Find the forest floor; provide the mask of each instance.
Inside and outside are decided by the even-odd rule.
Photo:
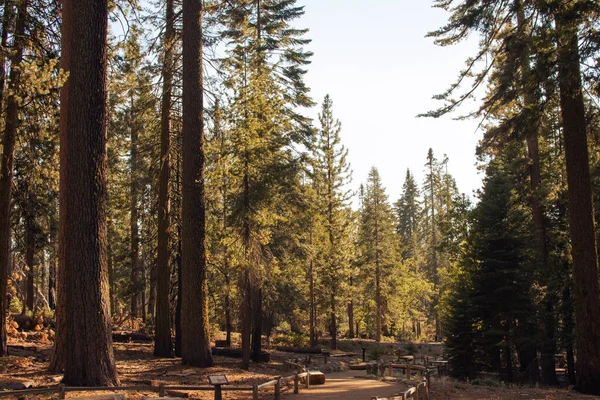
[[[152,344],[136,343],[115,343],[115,354],[121,385],[157,385],[161,383],[169,385],[208,385],[208,375],[225,374],[232,385],[249,385],[263,383],[275,377],[292,374],[284,371],[283,360],[300,356],[291,353],[273,352],[271,362],[267,364],[252,364],[250,371],[241,370],[239,359],[215,356],[215,368],[201,369],[180,365],[180,359],[156,359],[152,353]],[[344,368],[344,363],[357,356],[337,357],[326,366],[322,365],[322,360],[313,361],[312,368],[326,371],[327,380],[324,386],[313,385],[309,390],[303,389],[298,396],[291,393],[291,386],[283,389],[283,399],[303,398],[329,400],[351,400],[369,399],[373,396],[389,396],[406,389],[402,384],[385,382],[374,379],[363,379],[364,371],[335,371]],[[47,372],[51,346],[49,342],[27,342],[14,337],[9,339],[9,352],[13,355],[0,359],[0,388],[20,387],[58,387],[62,375]],[[517,387],[499,387],[476,385],[454,381],[444,377],[438,378],[433,377],[431,392],[431,400],[460,399],[513,400],[596,399],[600,397],[586,396],[568,389]],[[225,392],[223,396],[227,400],[252,398],[249,392]],[[201,399],[213,399],[213,392],[186,392],[190,397]],[[440,345],[412,344],[417,348],[429,353],[435,353]],[[151,392],[127,392],[127,399],[141,399],[152,394]],[[93,392],[67,393],[67,399],[98,394]],[[260,392],[260,399],[273,399],[273,390]],[[28,398],[57,398],[49,395]],[[171,393],[173,397],[184,393]],[[359,342],[360,347],[366,342]]]

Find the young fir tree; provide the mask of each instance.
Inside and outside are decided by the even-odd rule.
[[[391,208],[377,169],[373,167],[370,171],[362,201],[362,207],[360,212],[359,239],[359,248],[361,260],[361,271],[366,290],[370,291],[369,297],[374,300],[374,306],[375,338],[380,343],[385,319],[384,313],[390,289],[389,284],[389,276],[397,266],[397,244],[394,229],[394,216]]]
[[[487,175],[478,205],[474,211],[474,220],[472,225],[470,254],[468,255],[466,269],[470,274],[471,289],[468,301],[475,335],[475,346],[482,355],[481,361],[484,366],[501,374],[504,379],[512,382],[515,375],[513,361],[513,353],[532,340],[532,332],[525,330],[534,310],[532,299],[532,275],[524,266],[530,262],[528,244],[530,237],[527,217],[514,201],[514,185],[510,176],[502,170],[502,166],[493,161],[486,169]],[[462,307],[454,310],[463,313]]]
[[[342,286],[349,278],[348,273],[350,264],[349,249],[350,244],[349,235],[350,216],[347,209],[350,196],[346,186],[350,180],[350,166],[347,161],[347,151],[341,143],[341,123],[334,118],[332,110],[333,104],[330,97],[326,94],[319,117],[320,126],[313,151],[315,162],[313,174],[317,188],[317,200],[327,236],[327,241],[322,251],[323,262],[322,275],[322,283],[329,295],[330,322],[329,323],[332,340],[332,349],[337,349],[337,309]]]

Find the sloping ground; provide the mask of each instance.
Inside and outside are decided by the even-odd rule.
[[[438,379],[434,379],[431,386],[430,395],[432,400],[460,399],[469,400],[555,400],[573,399],[590,400],[594,399],[600,400],[600,397],[596,396],[583,395],[573,390],[554,388],[536,388],[524,386],[498,387],[479,386],[455,381],[446,378]]]

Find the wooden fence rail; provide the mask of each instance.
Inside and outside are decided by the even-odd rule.
[[[13,396],[22,398],[26,396],[59,393],[59,399],[65,399],[67,392],[103,391],[112,392],[135,391],[144,391],[157,393],[159,397],[165,397],[169,391],[210,391],[217,392],[217,387],[205,385],[199,386],[195,386],[167,385],[162,383],[157,386],[153,385],[120,386],[114,387],[73,387],[62,385],[58,387],[52,387],[29,389],[4,391],[0,391],[0,397],[8,397]],[[285,377],[279,377],[261,384],[255,384],[251,386],[221,386],[219,390],[226,391],[245,391],[252,392],[252,396],[253,400],[258,400],[259,392],[273,386],[274,390],[274,400],[281,400],[281,396],[282,384],[293,381],[295,394],[299,393],[301,380],[305,378],[305,383],[304,387],[308,389],[310,386],[310,372],[306,371]]]
[[[390,377],[394,377],[393,370],[395,368],[400,369],[404,369],[406,373],[406,378],[410,380],[412,371],[420,371],[423,380],[415,386],[410,388],[405,391],[390,397],[383,398],[375,396],[371,397],[371,400],[405,400],[409,399],[418,400],[429,400],[429,390],[431,386],[429,372],[426,367],[410,364],[400,364],[390,363],[387,365]]]

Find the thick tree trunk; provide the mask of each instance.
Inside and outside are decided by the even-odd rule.
[[[54,347],[49,367],[50,372],[59,372],[64,369],[67,346],[67,335],[62,332],[66,330],[67,311],[66,306],[66,298],[67,282],[65,276],[65,233],[68,227],[66,223],[67,181],[67,132],[69,89],[71,79],[69,77],[60,90],[60,147],[59,151],[60,163],[59,204],[58,264],[56,272],[56,306],[55,315],[56,331]],[[61,0],[62,6],[61,45],[61,54],[60,67],[65,73],[70,71],[73,1],[69,0]]]
[[[14,152],[18,123],[18,93],[21,83],[20,65],[23,59],[23,51],[26,41],[24,36],[27,13],[28,0],[22,0],[18,8],[18,13],[15,30],[14,55],[12,59],[9,83],[10,94],[6,103],[6,116],[5,120],[2,157],[0,161],[0,356],[7,356],[6,331],[6,312],[7,308],[6,299],[9,257],[10,253],[10,222],[14,157]]]
[[[169,301],[170,283],[171,279],[169,243],[170,211],[169,186],[170,172],[170,156],[169,151],[170,147],[173,62],[173,45],[175,35],[174,28],[174,0],[167,0],[166,5],[164,46],[165,50],[162,70],[163,86],[162,90],[160,148],[159,196],[158,203],[158,258],[156,270],[156,306],[154,355],[160,357],[173,357],[173,346],[171,338],[171,323]]]
[[[107,242],[106,207],[106,131],[107,125],[106,102],[107,87],[106,80],[106,44],[108,24],[108,0],[97,0],[93,2],[73,2],[72,16],[73,40],[71,44],[68,104],[60,105],[69,109],[66,133],[67,145],[66,188],[66,203],[64,216],[64,278],[68,285],[65,298],[65,304],[69,314],[64,329],[60,333],[65,339],[66,347],[63,380],[65,384],[79,386],[113,386],[119,383],[113,354],[111,325],[109,309],[108,277],[106,253]]]
[[[208,296],[206,255],[205,205],[204,169],[205,165],[204,140],[202,54],[202,0],[183,0],[183,171],[182,194],[182,356],[183,364],[209,368],[213,363],[209,345]]]
[[[568,188],[570,232],[572,248],[575,301],[576,336],[577,350],[577,389],[588,394],[600,395],[600,319],[598,312],[600,305],[600,295],[594,215],[591,191],[584,102],[583,97],[578,46],[577,21],[569,15],[557,14],[556,19],[556,28],[558,35],[558,55],[560,99],[566,160]]]

